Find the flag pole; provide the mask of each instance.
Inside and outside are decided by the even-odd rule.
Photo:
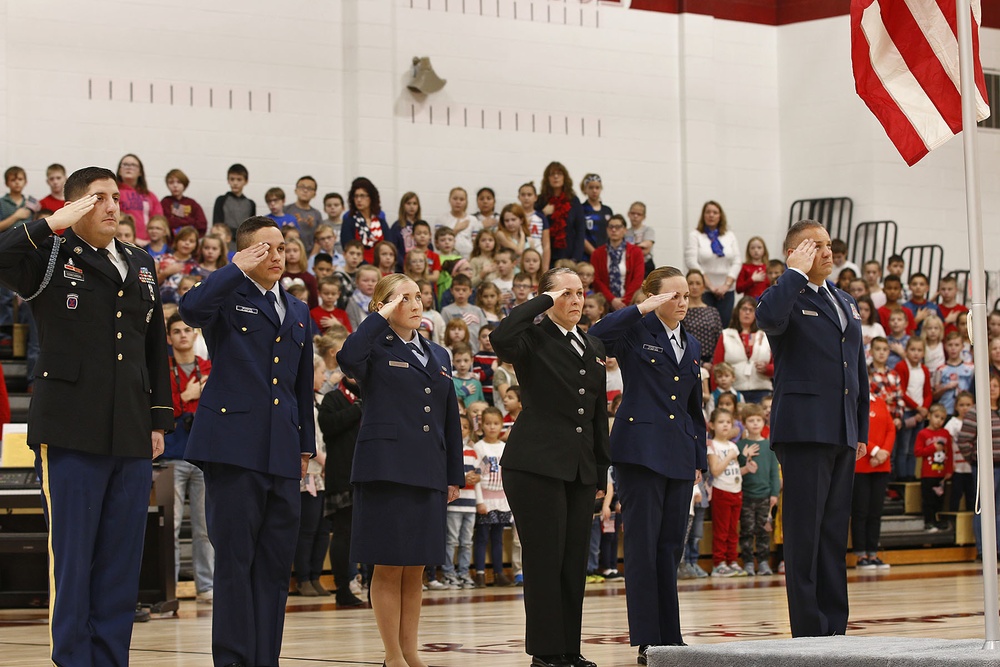
[[[985,650],[1000,650],[1000,600],[998,594],[996,535],[991,417],[989,417],[990,393],[987,326],[987,314],[981,202],[979,189],[976,106],[970,0],[958,0],[956,4],[961,86],[966,196],[970,258],[970,276],[972,303],[970,321],[974,351],[977,415],[977,439],[979,490],[982,524],[982,559],[984,590]]]

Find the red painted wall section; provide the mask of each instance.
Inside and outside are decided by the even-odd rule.
[[[769,25],[781,25],[847,15],[850,9],[850,0],[632,0],[631,9],[669,13],[691,13],[711,16],[721,19]],[[982,0],[982,27],[1000,29],[1000,3],[996,0]]]

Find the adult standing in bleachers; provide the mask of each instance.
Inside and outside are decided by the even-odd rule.
[[[733,367],[735,373],[733,388],[742,394],[747,402],[758,403],[765,395],[769,395],[773,388],[772,379],[774,368],[770,346],[764,332],[759,329],[756,317],[756,299],[749,296],[743,296],[734,310],[728,327],[721,332],[717,343],[712,361],[713,365],[724,361]]]
[[[300,520],[300,481],[315,450],[313,402],[313,349],[308,306],[281,288],[285,243],[277,224],[267,217],[250,217],[241,224],[236,233],[237,249],[233,262],[216,271],[183,295],[179,309],[184,321],[203,330],[213,367],[199,402],[184,458],[204,469],[206,486],[206,511],[209,535],[216,550],[212,634],[212,650],[215,667],[277,666],[281,647],[284,615]]]
[[[757,308],[757,321],[768,336],[774,356],[775,374],[770,437],[783,470],[784,496],[783,509],[786,585],[792,637],[846,634],[849,609],[845,558],[851,509],[855,460],[865,455],[869,423],[869,388],[860,319],[854,299],[827,280],[833,268],[830,236],[819,222],[804,219],[789,227],[783,246],[789,270],[763,294]]]
[[[696,229],[690,232],[685,246],[684,257],[687,270],[698,269],[702,271],[706,290],[702,298],[706,305],[714,307],[718,310],[721,322],[725,323],[730,321],[735,299],[735,284],[741,268],[743,258],[736,236],[728,228],[728,222],[721,205],[714,201],[709,201],[704,204]]]
[[[167,358],[167,343],[153,260],[142,250],[115,240],[119,215],[119,189],[113,171],[89,166],[73,173],[65,183],[66,206],[44,219],[31,221],[0,235],[0,282],[28,298],[40,290],[53,252],[57,271],[32,302],[42,344],[28,420],[28,443],[34,452],[49,530],[49,590],[50,662],[55,665],[127,665],[136,602],[152,474],[151,460],[162,453],[164,431],[173,428]],[[52,234],[65,230],[61,238]]]
[[[573,183],[565,167],[560,162],[551,162],[544,170],[539,197],[535,205],[537,211],[547,217],[550,223],[549,234],[551,249],[551,263],[563,258],[583,261],[585,250],[586,222],[581,201],[573,194]]]

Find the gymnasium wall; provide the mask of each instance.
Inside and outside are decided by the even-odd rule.
[[[211,4],[189,0],[0,1],[0,162],[27,168],[30,194],[45,195],[44,166],[56,160],[73,169],[90,163],[114,166],[125,151],[140,155],[154,193],[166,195],[163,174],[177,166],[193,180],[188,193],[207,207],[226,189],[225,168],[238,160],[251,171],[248,192],[264,210],[263,191],[277,184],[290,196],[296,177],[308,173],[317,178],[320,192],[343,191],[355,175],[367,175],[378,184],[391,219],[403,191],[419,192],[427,220],[445,213],[449,188],[493,186],[501,203],[512,200],[520,183],[539,179],[548,160],[563,161],[577,183],[588,170],[603,176],[606,203],[623,212],[633,200],[644,200],[658,235],[657,262],[681,264],[683,240],[707,198],[720,201],[741,241],[761,233],[775,254],[794,198],[848,195],[856,200],[856,220],[892,218],[900,222],[905,243],[938,241],[945,245],[947,267],[966,266],[961,144],[958,139],[907,169],[852,89],[847,16],[781,25],[722,20],[706,15],[644,11],[594,0],[290,0],[279,5],[261,0]],[[980,132],[987,229],[997,229],[1000,132]],[[431,96],[414,96],[405,87],[412,56],[429,56],[448,86]],[[983,30],[983,64],[1000,70],[1000,30]],[[1000,268],[1000,259],[988,257],[988,268]]]

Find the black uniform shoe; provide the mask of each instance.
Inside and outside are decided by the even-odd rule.
[[[596,663],[587,659],[583,656],[579,654],[574,655],[565,655],[564,657],[566,664],[575,667],[597,667]]]
[[[565,661],[565,656],[559,655],[535,655],[537,656],[532,656],[531,667],[566,667],[571,664]]]
[[[637,664],[642,665],[647,665],[647,657],[646,652],[650,645],[640,645],[638,651],[637,660]]]

